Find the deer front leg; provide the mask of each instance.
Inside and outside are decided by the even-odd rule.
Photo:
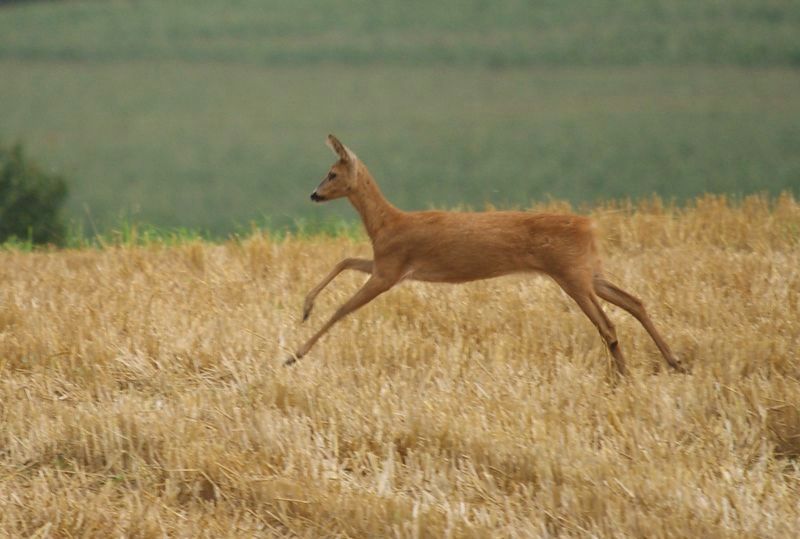
[[[372,260],[356,258],[346,258],[339,262],[327,276],[316,286],[309,292],[304,301],[303,314],[303,323],[307,320],[313,307],[314,300],[324,287],[328,285],[338,274],[347,269],[351,269],[371,274],[373,265]]]
[[[381,277],[377,277],[373,274],[372,276],[352,298],[342,305],[317,333],[312,336],[296,353],[285,361],[284,365],[291,365],[308,353],[311,348],[319,339],[323,335],[337,322],[344,317],[367,303],[379,295],[392,287],[398,281],[395,279],[388,279]]]

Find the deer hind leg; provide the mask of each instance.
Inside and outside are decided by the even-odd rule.
[[[617,370],[620,375],[625,375],[627,371],[623,354],[619,345],[614,325],[604,312],[592,288],[581,282],[568,282],[557,280],[559,284],[565,291],[578,305],[596,327],[612,355]]]
[[[373,274],[367,282],[356,293],[351,299],[344,303],[324,325],[320,330],[316,333],[292,356],[285,361],[284,365],[291,365],[308,353],[311,348],[334,324],[347,315],[366,304],[379,295],[392,287],[398,281],[389,279],[377,277]]]
[[[351,269],[363,272],[368,274],[372,273],[373,264],[372,260],[356,258],[346,258],[339,262],[327,276],[316,286],[309,292],[304,301],[303,316],[303,323],[307,320],[313,307],[314,301],[317,296],[338,274],[347,269]]]
[[[686,371],[657,330],[649,317],[641,300],[616,286],[600,275],[596,275],[593,279],[594,292],[601,298],[627,311],[639,321],[652,338],[665,360],[673,369],[679,372],[686,372]]]

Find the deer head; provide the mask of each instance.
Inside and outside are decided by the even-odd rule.
[[[310,199],[316,202],[321,202],[346,196],[356,188],[358,179],[357,168],[358,159],[354,153],[345,146],[333,135],[328,135],[326,142],[339,159],[332,165],[323,180],[312,193]]]

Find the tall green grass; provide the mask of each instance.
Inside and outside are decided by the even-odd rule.
[[[794,67],[800,34],[800,6],[790,2],[625,2],[567,2],[481,2],[404,3],[298,2],[55,2],[20,4],[0,11],[0,140],[23,140],[33,155],[72,179],[69,216],[87,231],[105,231],[126,220],[223,235],[261,223],[278,229],[301,222],[312,228],[356,216],[343,201],[316,207],[307,198],[333,158],[322,143],[327,132],[335,132],[368,164],[389,198],[404,209],[492,205],[525,207],[548,196],[580,203],[599,199],[659,195],[680,200],[705,192],[800,192],[800,72]]]
[[[323,62],[474,65],[491,66],[554,65],[686,64],[799,65],[800,45],[797,38],[800,21],[800,4],[791,0],[627,0],[585,0],[532,2],[523,0],[459,0],[387,2],[336,0],[317,2],[306,0],[169,1],[145,0],[136,1],[82,1],[38,3],[6,9],[0,18],[1,56],[16,58],[109,61],[164,59],[294,65]]]

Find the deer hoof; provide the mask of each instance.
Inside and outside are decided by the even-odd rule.
[[[690,373],[690,369],[679,362],[676,361],[675,363],[671,365],[675,372],[682,374],[688,374]]]
[[[689,366],[685,365],[676,355],[670,354],[669,356],[665,355],[665,359],[667,363],[672,370],[677,373],[684,374],[689,374],[690,370]]]
[[[313,303],[307,303],[304,307],[303,312],[303,316],[302,321],[304,322],[309,318],[311,311],[313,307]]]
[[[297,361],[297,357],[293,356],[289,356],[289,358],[287,358],[283,364],[284,368],[292,365],[296,363]]]

